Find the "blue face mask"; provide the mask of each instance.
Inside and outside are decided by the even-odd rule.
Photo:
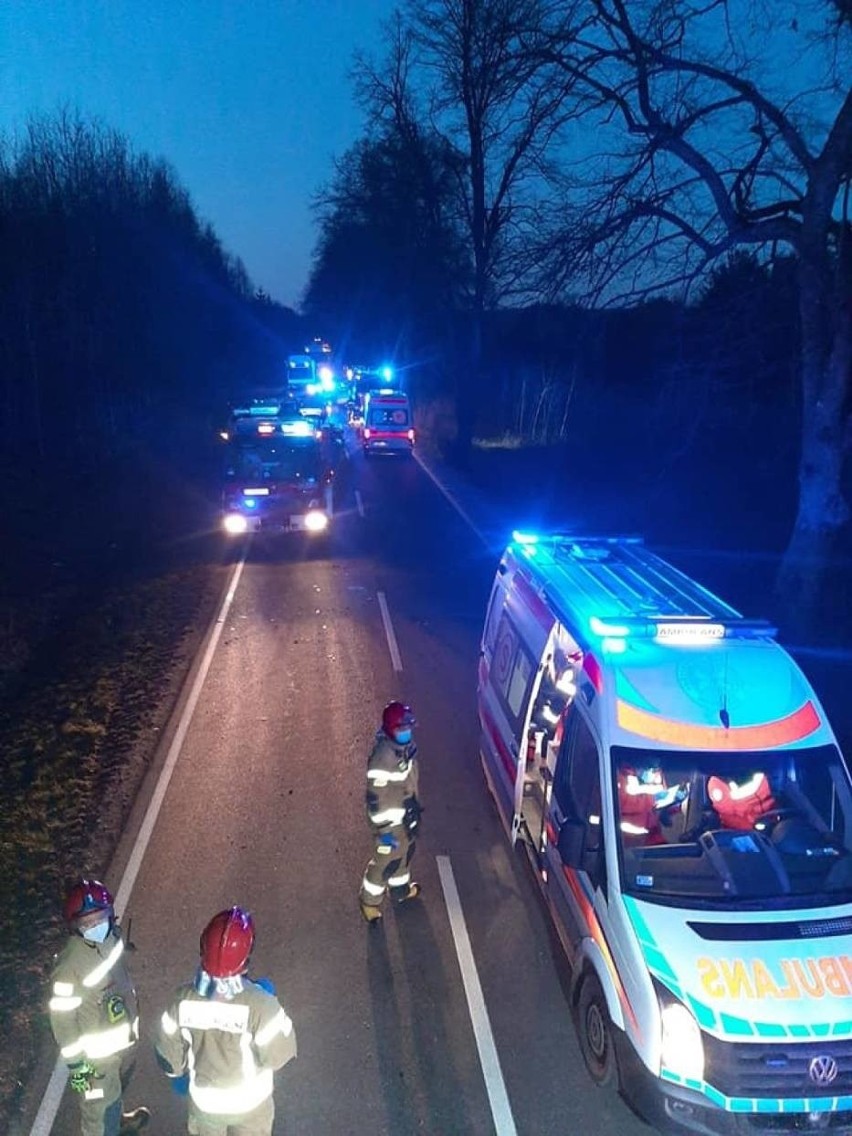
[[[94,943],[103,943],[108,936],[112,922],[108,919],[97,924],[82,931],[82,936],[86,941]]]
[[[412,730],[410,729],[397,730],[394,735],[396,742],[402,745],[408,744],[412,738]]]

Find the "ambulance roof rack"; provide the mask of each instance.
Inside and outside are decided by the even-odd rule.
[[[744,618],[736,609],[646,548],[640,536],[599,537],[574,535],[566,532],[554,532],[539,536],[514,533],[514,542],[524,552],[527,563],[567,625],[581,621],[592,636],[646,636],[685,641],[691,638],[763,638],[775,636],[777,630],[766,621]]]

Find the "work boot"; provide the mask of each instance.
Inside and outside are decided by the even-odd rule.
[[[131,1136],[142,1131],[147,1125],[150,1119],[150,1113],[149,1109],[143,1106],[137,1108],[130,1112],[123,1113],[121,1117],[119,1130],[120,1136]]]
[[[413,881],[408,884],[407,888],[398,895],[394,895],[395,903],[402,904],[415,899],[420,895],[421,887],[419,883]]]
[[[379,907],[365,903],[361,900],[360,905],[361,913],[365,921],[371,925],[378,925],[382,918],[382,912]]]

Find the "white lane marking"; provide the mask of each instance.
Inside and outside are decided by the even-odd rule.
[[[449,503],[459,514],[489,551],[493,551],[492,544],[473,520],[451,491],[443,485],[436,475],[414,450],[413,455],[420,466]]]
[[[518,1136],[510,1106],[487,1010],[478,975],[449,856],[438,855],[436,859],[473,1028],[497,1136]]]
[[[200,666],[197,672],[153,794],[133,847],[115,898],[115,908],[117,912],[124,910],[131,893],[190,724],[236,591],[243,569],[247,552],[237,564],[227,593],[221,606]],[[68,1075],[66,1063],[59,1058],[54,1068],[31,1129],[30,1136],[49,1136],[65,1089]]]
[[[379,591],[377,595],[393,668],[396,673],[402,672],[403,668],[400,654],[384,591]]]
[[[362,496],[359,490],[355,488],[354,494],[358,513],[361,518],[365,518],[365,510]]]

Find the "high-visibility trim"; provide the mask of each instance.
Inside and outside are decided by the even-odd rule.
[[[124,950],[124,942],[119,939],[108,956],[87,975],[83,979],[83,985],[88,988],[96,987],[111,970],[122,954]]]
[[[104,1098],[104,1090],[100,1088],[88,1089],[84,1094],[84,1098],[86,1101],[99,1100]]]
[[[362,882],[362,886],[365,891],[374,896],[382,896],[385,891],[384,885],[378,885],[374,884],[365,877]]]
[[[272,1095],[273,1087],[272,1070],[261,1070],[253,1080],[233,1087],[225,1088],[210,1086],[200,1086],[191,1080],[189,1089],[193,1102],[203,1112],[218,1115],[243,1115],[257,1108]]]
[[[166,1010],[161,1017],[161,1027],[164,1033],[170,1037],[175,1035],[178,1030],[178,1023]]]
[[[56,996],[63,997],[67,997],[74,994],[74,985],[68,982],[56,981],[53,985],[53,992]]]
[[[69,1012],[77,1009],[82,1004],[83,1000],[81,996],[58,996],[50,999],[48,1006],[50,1012],[58,1013]]]
[[[390,771],[383,769],[368,769],[367,774],[368,780],[387,783],[390,782],[403,782],[407,780],[411,769],[408,765],[405,770],[394,770]]]
[[[81,1054],[91,1060],[109,1057],[121,1052],[135,1044],[136,1038],[136,1024],[129,1021],[124,1021],[116,1025],[103,1030],[83,1035],[60,1050],[61,1057],[66,1061]]]
[[[293,1030],[293,1023],[285,1011],[281,1008],[272,1019],[255,1034],[255,1044],[259,1047],[265,1046],[279,1034],[289,1037]]]
[[[190,1072],[189,1093],[195,1105],[203,1112],[216,1115],[242,1115],[254,1110],[273,1094],[273,1075],[271,1070],[259,1070],[251,1078],[231,1087],[199,1086],[195,1079],[195,1069]],[[246,1041],[250,1046],[251,1040],[248,1035],[244,1035]]]
[[[370,815],[370,820],[376,824],[389,824],[394,825],[402,822],[405,815],[405,809],[402,807],[394,807]]]
[[[387,882],[389,887],[396,887],[406,885],[410,882],[410,871],[406,871],[402,873],[389,878]]]
[[[180,1002],[178,1010],[178,1021],[181,1028],[204,1031],[213,1030],[234,1034],[243,1034],[249,1026],[249,1006],[244,1004],[186,999]]]
[[[810,700],[793,713],[777,720],[757,725],[724,727],[692,724],[660,717],[619,699],[617,703],[617,719],[620,727],[642,737],[669,745],[698,750],[755,750],[775,748],[802,740],[819,729],[821,723],[816,709]]]

